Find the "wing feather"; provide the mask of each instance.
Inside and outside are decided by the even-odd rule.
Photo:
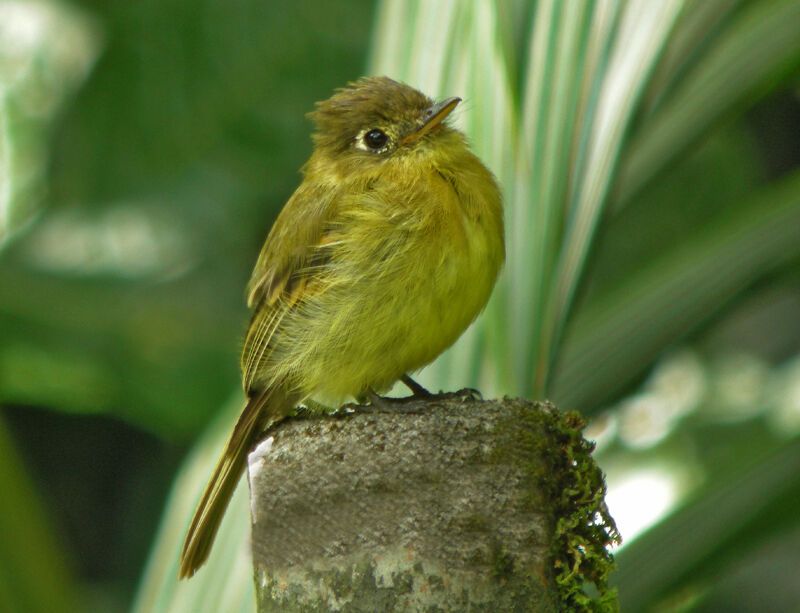
[[[334,184],[308,184],[304,182],[292,196],[279,215],[265,242],[248,285],[247,303],[253,311],[244,344],[241,361],[244,387],[247,392],[263,377],[262,368],[269,356],[271,340],[283,319],[309,291],[309,284],[326,264],[331,252],[325,233],[336,214],[339,190]]]
[[[328,222],[335,215],[337,198],[340,191],[335,185],[303,182],[286,204],[276,220],[264,244],[247,287],[247,302],[249,307],[256,308],[263,300],[274,304],[298,279],[297,272],[305,268],[309,261],[316,253]]]

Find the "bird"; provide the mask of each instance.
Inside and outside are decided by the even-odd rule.
[[[455,96],[437,102],[407,84],[385,77],[363,77],[337,90],[308,114],[315,126],[312,154],[302,169],[302,180],[277,217],[263,245],[247,287],[247,302],[252,312],[241,355],[242,383],[247,400],[193,517],[181,553],[179,577],[188,578],[206,561],[226,507],[244,470],[248,453],[269,430],[288,416],[299,403],[312,407],[335,405],[351,397],[379,404],[382,394],[400,379],[418,396],[427,392],[409,376],[450,347],[485,307],[505,259],[502,193],[494,176],[472,151],[465,135],[447,121],[461,99]]]

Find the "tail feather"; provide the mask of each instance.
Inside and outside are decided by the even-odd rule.
[[[285,391],[278,388],[272,388],[249,398],[232,432],[225,449],[207,486],[193,518],[183,546],[180,562],[179,578],[190,578],[207,559],[226,509],[245,467],[247,455],[263,431],[286,416],[291,408],[293,403]]]

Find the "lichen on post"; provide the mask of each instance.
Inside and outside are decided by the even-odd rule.
[[[592,445],[581,436],[582,421],[574,414],[561,414],[550,404],[518,400],[484,401],[467,393],[439,395],[416,403],[414,412],[356,412],[316,418],[292,419],[278,426],[249,458],[253,531],[252,550],[259,612],[342,611],[352,612],[473,611],[616,611],[616,596],[607,590],[607,577],[613,563],[607,547],[619,538],[603,502],[605,487],[602,475],[591,457]],[[591,598],[584,591],[584,582],[594,583],[597,595]]]

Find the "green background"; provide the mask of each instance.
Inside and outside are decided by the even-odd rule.
[[[465,96],[464,127],[507,191],[507,220],[532,202],[561,201],[581,180],[582,140],[562,115],[570,86],[581,79],[554,37],[551,65],[533,66],[528,45],[577,18],[575,49],[585,52],[590,27],[565,4],[549,26],[541,27],[543,2],[466,2],[448,13],[414,1],[403,7],[403,23],[386,17],[402,3],[148,1],[0,4],[0,82],[2,98],[0,163],[0,463],[0,609],[11,611],[125,611],[153,585],[141,577],[156,537],[175,475],[190,448],[224,405],[239,404],[238,345],[248,317],[242,290],[273,218],[300,180],[299,168],[312,150],[306,113],[336,88],[374,69],[417,83],[440,43],[452,57],[469,57],[476,75],[486,75],[488,86],[428,93]],[[669,472],[678,491],[652,528],[620,551],[617,581],[624,611],[797,611],[800,568],[800,212],[800,38],[787,16],[800,16],[799,2],[716,1],[687,2],[646,77],[625,127],[579,269],[551,276],[577,283],[562,317],[548,318],[548,298],[522,292],[525,278],[549,280],[569,228],[569,208],[546,232],[532,221],[528,245],[554,245],[541,259],[511,247],[508,271],[468,350],[459,345],[422,378],[433,387],[478,386],[485,392],[548,396],[561,406],[596,418],[591,430],[611,488],[642,467]],[[671,373],[682,392],[698,384],[691,403],[675,400],[653,409],[653,393]],[[453,60],[432,83],[445,90],[463,78],[464,68]],[[526,169],[523,149],[528,136],[543,160]],[[478,24],[485,23],[498,46],[484,48]],[[528,94],[537,78],[546,84],[539,99]],[[505,85],[498,85],[490,61],[502,67]],[[537,112],[540,128],[526,127]]]

